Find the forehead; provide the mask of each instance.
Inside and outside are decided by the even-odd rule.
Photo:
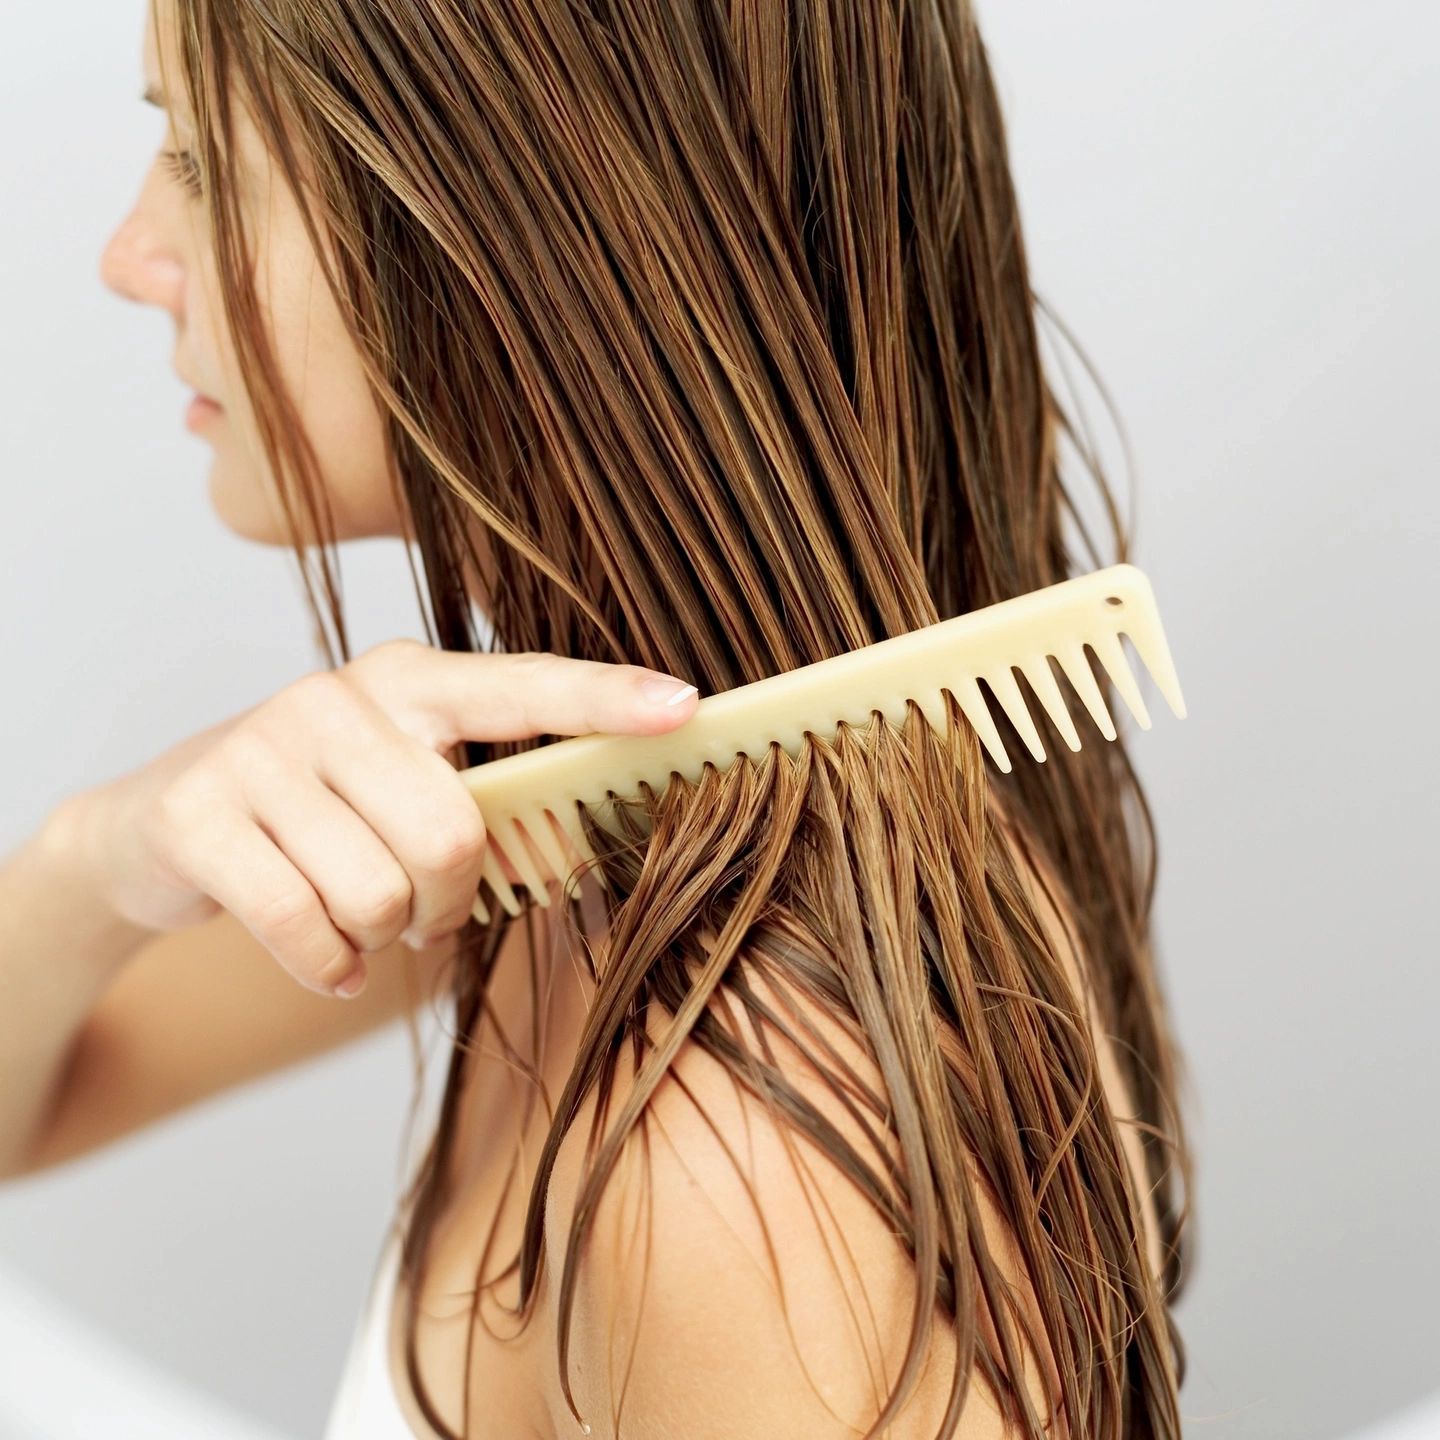
[[[180,87],[173,81],[166,91],[163,81],[165,75],[175,73],[178,61],[175,46],[176,25],[175,0],[151,0],[146,9],[141,48],[141,68],[146,87],[159,95],[164,91],[162,98],[171,105],[183,98],[175,92]]]
[[[142,83],[144,98],[167,111],[171,121],[188,133],[193,127],[193,118],[189,109],[189,98],[183,78],[177,43],[177,0],[151,0],[146,9],[141,48]],[[232,114],[241,149],[249,149],[248,118],[242,105]]]
[[[194,130],[195,118],[189,109],[190,99],[184,82],[178,46],[179,25],[186,0],[149,0],[142,38],[142,82],[146,97],[168,111],[170,120],[182,135],[188,135]],[[237,87],[232,89],[228,136],[231,147],[230,154],[237,167],[247,169],[268,169],[272,157],[246,98]]]
[[[161,0],[150,0],[146,7],[142,38],[142,70],[147,81],[158,81],[160,77],[160,30],[165,23],[164,17],[156,13],[161,8]]]

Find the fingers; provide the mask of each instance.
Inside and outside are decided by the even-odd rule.
[[[688,719],[698,698],[694,687],[642,667],[577,659],[545,652],[510,654],[465,654],[416,645],[413,649],[397,649],[393,641],[357,659],[350,667],[353,682],[426,746],[441,752],[465,740],[511,740],[548,734],[575,735],[590,733],[661,733]],[[400,668],[407,669],[409,702],[398,698]],[[678,691],[681,697],[673,704],[665,703]]]
[[[176,818],[175,834],[185,837],[177,858],[196,883],[239,920],[297,981],[321,994],[332,994],[361,962],[355,949],[337,929],[316,889],[255,821],[233,806],[211,803],[197,791],[174,792],[167,803],[172,810],[183,807],[187,813]]]
[[[378,706],[348,688],[316,695],[312,686],[313,711],[302,731],[287,714],[284,744],[246,731],[227,745],[232,772],[243,775],[244,794],[253,812],[319,891],[337,925],[360,950],[381,949],[408,930],[407,939],[424,944],[460,928],[471,913],[484,861],[486,828],[472,797],[448,761],[401,732]]]
[[[362,954],[382,950],[400,936],[410,922],[413,893],[412,874],[360,813],[303,767],[278,764],[268,771],[253,766],[246,776],[247,796],[258,824],[315,889],[333,923],[352,948]]]
[[[480,883],[488,835],[480,811],[454,769],[441,755],[427,750],[393,729],[379,729],[356,736],[352,742],[331,746],[317,764],[318,772],[342,799],[363,815],[408,876],[412,887],[408,918],[388,939],[407,931],[406,940],[422,945],[460,928],[470,915]]]
[[[169,918],[205,896],[234,914],[299,982],[322,993],[337,993],[337,983],[364,976],[363,954],[383,949],[399,937],[420,948],[464,926],[479,888],[488,840],[482,815],[446,755],[464,740],[497,741],[600,732],[656,734],[675,728],[695,713],[696,687],[646,669],[537,652],[480,655],[440,651],[414,640],[381,644],[340,669],[307,676],[226,725],[207,733],[137,780],[146,820],[135,828],[150,848],[121,876],[134,895],[133,908]]]

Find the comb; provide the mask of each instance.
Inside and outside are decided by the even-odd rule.
[[[587,806],[602,825],[612,796],[637,797],[643,784],[662,792],[673,773],[697,782],[706,763],[724,771],[739,756],[762,756],[775,741],[794,757],[807,731],[832,735],[841,723],[865,727],[876,710],[898,728],[913,700],[933,727],[944,729],[948,691],[1002,773],[1013,768],[979,684],[985,682],[1035,760],[1044,762],[1045,751],[1013,671],[1019,670],[1072,752],[1082,744],[1048,658],[1053,656],[1103,737],[1113,742],[1117,732],[1084,649],[1090,647],[1142,730],[1152,724],[1119,638],[1127,635],[1177,719],[1187,714],[1150,582],[1138,567],[1122,562],[824,660],[700,699],[690,720],[661,735],[586,734],[496,759],[460,772],[486,823],[488,838],[482,876],[509,914],[518,916],[521,904],[500,862],[507,859],[538,905],[550,906],[544,867],[571,892],[573,867],[593,861],[577,807]],[[489,921],[489,909],[478,895],[472,912],[482,924]],[[533,842],[543,865],[528,851],[526,838]],[[598,867],[587,872],[604,886]]]

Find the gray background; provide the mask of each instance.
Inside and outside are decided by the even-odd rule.
[[[1166,978],[1195,1080],[1200,1266],[1180,1314],[1192,1360],[1182,1399],[1188,1434],[1244,1439],[1339,1436],[1440,1390],[1432,1314],[1440,1257],[1429,1201],[1440,1178],[1433,1029],[1440,993],[1425,889],[1435,862],[1434,640],[1437,272],[1440,12],[1417,1],[1221,0],[1205,7],[1099,0],[1079,7],[1029,0],[981,10],[1003,90],[1037,286],[1077,336],[1118,402],[1137,464],[1138,561],[1154,578],[1191,713],[1177,723],[1146,680],[1156,728],[1132,739],[1161,831],[1160,935]],[[6,6],[0,252],[0,446],[6,478],[0,645],[7,761],[0,844],[15,844],[69,788],[106,778],[312,669],[309,629],[288,557],[236,541],[207,509],[201,442],[180,429],[181,388],[168,372],[172,323],[102,292],[96,258],[159,137],[159,118],[139,104],[137,0],[76,0],[66,6]],[[50,1177],[0,1190],[0,1316],[32,1292],[224,1404],[295,1437],[318,1435],[386,1215],[412,1077],[399,1026],[336,1055],[215,1100]],[[387,541],[348,549],[345,592],[360,643],[420,630],[400,549]],[[1081,401],[1121,482],[1120,445],[1093,388]]]

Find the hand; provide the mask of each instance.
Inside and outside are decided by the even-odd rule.
[[[339,669],[308,675],[250,710],[185,741],[136,772],[73,798],[85,805],[84,848],[90,871],[112,909],[132,923],[163,931],[191,926],[225,909],[235,915],[299,983],[328,995],[358,975],[352,994],[364,986],[364,955],[403,938],[415,947],[434,943],[464,926],[477,892],[486,841],[484,819],[446,753],[464,740],[502,740],[595,732],[653,734],[673,729],[694,712],[695,691],[672,706],[647,697],[643,685],[667,678],[641,667],[572,659],[548,653],[486,654],[443,652],[415,640],[382,643]]]

